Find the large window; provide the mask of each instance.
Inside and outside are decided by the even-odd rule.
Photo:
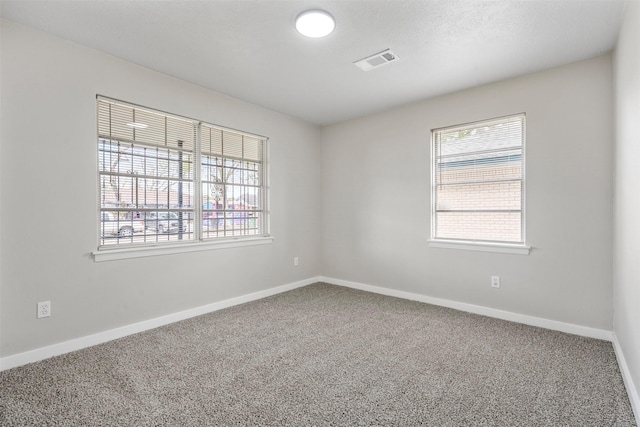
[[[432,239],[469,242],[524,244],[524,166],[525,114],[521,114],[479,122],[432,130]]]
[[[99,249],[107,248],[207,240],[263,235],[267,234],[265,200],[265,166],[264,157],[266,138],[232,130],[106,98],[98,97],[98,168],[100,192],[99,211]]]

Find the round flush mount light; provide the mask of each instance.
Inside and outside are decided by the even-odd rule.
[[[321,10],[310,10],[300,13],[296,19],[296,28],[299,33],[307,37],[314,38],[319,38],[324,37],[332,33],[335,28],[335,21],[332,15],[325,11]]]

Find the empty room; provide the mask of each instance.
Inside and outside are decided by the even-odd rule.
[[[640,81],[640,2],[617,0],[165,0],[54,0],[0,1],[0,426],[636,426],[640,417]]]

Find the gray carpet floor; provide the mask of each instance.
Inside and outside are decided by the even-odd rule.
[[[465,426],[636,426],[611,343],[489,318],[444,308],[320,283],[0,373],[0,426]]]

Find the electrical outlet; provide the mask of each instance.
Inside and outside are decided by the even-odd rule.
[[[43,318],[51,316],[51,302],[49,301],[46,301],[42,302],[38,302],[37,305],[37,318]]]
[[[299,266],[299,259],[298,257],[294,257],[293,260],[293,265],[295,266]]]
[[[500,277],[498,276],[491,276],[491,287],[496,288],[500,288]]]

